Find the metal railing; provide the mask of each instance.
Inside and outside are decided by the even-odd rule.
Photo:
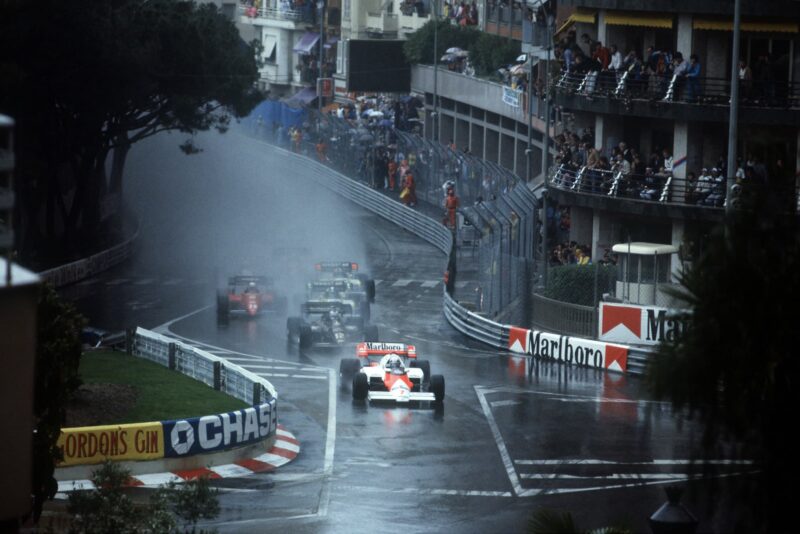
[[[618,71],[609,70],[582,72],[564,71],[556,84],[556,90],[569,94],[616,99],[638,100],[701,105],[730,106],[730,80],[722,78],[681,76],[677,75],[642,74],[637,67],[624,70]],[[747,107],[777,108],[794,109],[800,108],[800,83],[791,81],[762,81],[750,80],[740,82],[740,105]]]
[[[242,2],[238,7],[239,13],[250,18],[266,18],[276,20],[283,20],[297,22],[311,22],[313,19],[313,10],[308,11],[293,9],[284,9],[267,7],[263,5],[259,8]]]
[[[585,166],[579,167],[567,164],[562,164],[556,167],[551,177],[551,185],[559,189],[578,193],[616,198],[648,201],[665,204],[694,205],[709,207],[723,207],[725,199],[725,180],[721,177],[714,180],[691,183],[684,179],[675,177],[670,174],[662,174],[654,173],[643,175],[600,169],[591,169]]]
[[[539,294],[533,294],[533,309],[532,322],[533,326],[539,329],[568,335],[591,338],[597,336],[597,309],[592,306],[585,306],[548,298]]]
[[[193,347],[182,342],[142,328],[129,332],[126,341],[126,350],[132,355],[146,359],[163,366],[172,369],[245,402],[254,405],[279,396],[270,382],[239,366],[200,349]]]

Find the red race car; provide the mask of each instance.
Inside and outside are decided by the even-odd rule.
[[[217,321],[220,326],[227,325],[231,314],[236,314],[254,317],[266,311],[285,313],[287,309],[287,297],[277,295],[271,278],[264,276],[238,275],[229,278],[227,288],[218,291],[217,298]]]

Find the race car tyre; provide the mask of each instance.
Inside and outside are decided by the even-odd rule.
[[[430,379],[430,386],[429,390],[433,393],[435,398],[435,402],[439,403],[443,402],[445,394],[445,381],[443,375],[433,375]]]
[[[379,336],[378,327],[375,325],[367,325],[364,329],[364,341],[369,342],[379,342]]]
[[[425,360],[411,360],[410,367],[414,367],[422,369],[424,377],[424,381],[428,382],[431,378],[430,371],[430,365],[429,361]]]
[[[302,318],[298,317],[288,317],[287,320],[287,336],[290,340],[300,336],[300,328],[302,324]]]
[[[312,335],[312,331],[310,326],[306,325],[301,325],[299,333],[299,348],[304,349],[310,348],[313,342]]]
[[[370,305],[368,301],[361,301],[360,306],[359,314],[365,321],[369,321],[371,317],[371,309]]]
[[[280,314],[285,314],[288,308],[288,302],[287,297],[283,296],[277,298],[275,304],[275,311]]]
[[[217,326],[227,326],[229,322],[229,303],[228,296],[227,292],[223,291],[219,291],[217,294]]]
[[[366,284],[367,293],[369,298],[370,303],[375,301],[375,296],[376,292],[375,289],[375,281],[373,280],[368,280]]]
[[[340,378],[342,383],[344,383],[351,380],[360,369],[361,365],[359,360],[354,358],[347,358],[340,361]]]
[[[367,397],[369,388],[368,379],[366,375],[362,373],[356,373],[353,378],[353,383],[352,392],[354,400],[363,400]]]

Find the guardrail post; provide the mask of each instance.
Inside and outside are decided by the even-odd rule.
[[[216,360],[213,364],[213,377],[214,389],[218,391],[221,390],[222,382],[221,375],[222,363]]]
[[[131,355],[133,354],[133,350],[135,339],[135,334],[136,330],[133,328],[125,328],[125,350],[126,354]]]
[[[170,370],[176,370],[176,343],[168,343],[168,366]]]
[[[261,400],[261,388],[262,388],[261,384],[257,383],[253,383],[253,390],[252,394],[253,398],[253,405],[255,405],[260,404]]]

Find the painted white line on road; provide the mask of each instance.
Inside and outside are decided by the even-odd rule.
[[[327,376],[321,375],[302,375],[296,374],[291,376],[293,377],[291,378],[311,379],[324,380],[328,378]]]
[[[272,365],[252,364],[248,363],[242,366],[249,370],[254,369],[261,369],[284,370],[302,371],[319,372],[328,372],[323,369],[305,367],[298,365],[299,366]]]
[[[617,473],[609,475],[576,475],[558,474],[556,473],[550,474],[528,473],[524,473],[520,475],[522,479],[537,480],[595,480],[599,481],[612,480],[630,480],[634,482],[646,480],[687,480],[692,477],[688,474],[674,473]]]
[[[439,283],[440,285],[440,281],[424,281],[421,285],[421,287],[426,288],[431,288],[436,287]]]
[[[523,404],[519,401],[513,400],[503,400],[501,401],[495,401],[490,403],[492,408],[509,406],[513,406]]]
[[[618,465],[623,466],[646,465],[691,465],[694,461],[687,459],[656,459],[648,461],[638,461],[630,462],[614,461],[594,459],[560,459],[538,460],[531,460],[521,459],[514,462],[519,465]],[[719,460],[697,461],[694,465],[753,465],[753,460],[730,460],[723,459]]]
[[[337,378],[336,373],[333,369],[329,369],[328,422],[327,420],[325,453],[323,471],[324,476],[317,514],[320,518],[327,516],[330,501],[332,481],[336,435]]]
[[[468,490],[446,489],[430,489],[414,487],[415,488],[393,488],[366,486],[340,485],[336,484],[337,490],[354,491],[360,491],[372,493],[393,493],[408,494],[462,496],[489,497],[513,497],[512,492],[502,491]]]
[[[146,279],[141,279],[135,282],[134,281],[134,285],[146,285],[151,284],[154,282],[154,278],[144,278]]]
[[[574,493],[605,490],[625,488],[629,488],[633,486],[644,486],[670,484],[675,483],[674,479],[668,480],[659,480],[623,483],[610,485],[575,488],[561,488],[544,490],[541,492],[549,495]],[[736,473],[723,474],[714,476],[711,478],[725,478],[744,475],[753,472],[738,472]],[[705,475],[699,474],[694,475],[686,475],[684,479],[689,480],[701,479]]]
[[[407,286],[413,282],[413,280],[401,279],[402,280],[398,280],[392,284],[392,287],[403,287]]]
[[[519,496],[533,491],[538,492],[538,490],[524,490],[517,475],[513,462],[509,454],[501,434],[482,389],[478,386],[474,386],[475,390],[499,451],[504,466],[508,475],[509,480],[516,495]]]
[[[129,281],[131,279],[126,278],[122,278],[120,279],[115,279],[111,281],[106,282],[106,285],[110,286],[114,286],[123,284]]]
[[[291,376],[289,374],[281,373],[271,373],[257,372],[253,374],[256,374],[257,376],[266,377],[287,377]]]

